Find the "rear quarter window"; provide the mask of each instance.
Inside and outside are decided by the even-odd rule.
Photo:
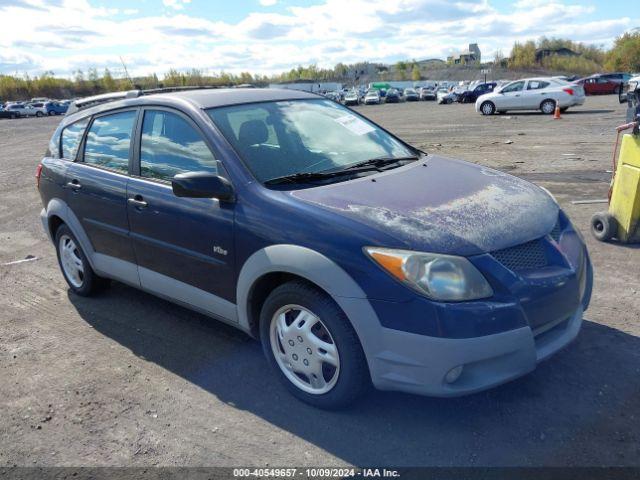
[[[61,158],[67,159],[72,161],[75,160],[78,149],[78,147],[88,123],[88,118],[85,118],[74,123],[64,128],[61,134]]]

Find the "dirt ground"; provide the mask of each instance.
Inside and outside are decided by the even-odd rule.
[[[572,205],[571,200],[606,198],[615,126],[625,121],[624,109],[613,96],[592,98],[557,121],[539,114],[511,114],[486,118],[475,113],[472,105],[438,105],[426,102],[357,108],[404,139],[426,150],[495,167],[548,187],[585,235],[595,268],[594,296],[582,332],[574,343],[526,377],[490,391],[459,399],[435,399],[388,392],[372,392],[352,409],[333,413],[316,410],[293,399],[269,371],[258,344],[231,328],[121,284],[94,298],[80,298],[70,293],[56,264],[55,254],[39,223],[40,200],[35,188],[34,171],[60,118],[24,119],[0,123],[0,466],[96,465],[317,466],[329,465],[462,466],[513,466],[640,465],[640,248],[596,242],[588,233],[590,215],[606,205]],[[33,261],[6,265],[33,256]]]

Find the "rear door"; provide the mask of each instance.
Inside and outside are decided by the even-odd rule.
[[[141,284],[145,288],[200,308],[223,318],[235,320],[235,294],[233,237],[234,205],[207,198],[179,198],[172,193],[171,180],[176,174],[186,172],[207,172],[225,175],[216,155],[198,127],[189,117],[175,110],[158,107],[147,107],[142,114],[138,134],[134,171],[127,192],[130,227],[139,269]]]
[[[550,82],[542,80],[529,80],[524,91],[522,96],[524,108],[531,109],[538,109],[543,100],[554,96],[548,90],[551,86]]]
[[[137,109],[126,109],[95,116],[88,128],[77,161],[69,166],[67,172],[68,204],[78,218],[89,238],[95,251],[108,257],[105,261],[121,260],[129,263],[129,268],[125,279],[137,284],[137,274],[135,270],[135,259],[129,235],[127,215],[126,189],[132,145],[131,141],[137,116]]]

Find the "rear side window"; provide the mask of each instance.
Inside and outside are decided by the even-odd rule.
[[[529,81],[527,88],[528,90],[532,90],[543,89],[549,86],[550,84],[549,82],[541,81]]]
[[[88,123],[88,119],[82,119],[64,128],[62,132],[61,139],[62,158],[70,160],[75,160],[78,147]]]
[[[137,111],[126,111],[95,118],[88,132],[85,146],[84,157],[85,163],[113,170],[124,173],[128,173],[129,152],[133,127]]]
[[[187,121],[180,116],[166,111],[155,111],[149,110],[145,112],[142,130],[140,154],[140,160],[141,176],[162,180],[170,180],[177,174],[187,172],[204,172],[217,173],[217,161],[198,131],[193,128]]]

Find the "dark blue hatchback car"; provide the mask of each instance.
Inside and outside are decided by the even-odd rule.
[[[62,272],[72,291],[89,296],[115,279],[233,325],[261,340],[266,357],[289,390],[298,398],[321,408],[337,408],[355,400],[368,386],[435,396],[454,396],[476,392],[524,375],[576,337],[591,295],[592,269],[583,240],[548,192],[522,180],[488,168],[423,153],[353,111],[315,95],[289,90],[253,89],[204,89],[172,92],[127,92],[76,101],[55,133],[36,177],[43,202],[42,223],[55,244]]]

